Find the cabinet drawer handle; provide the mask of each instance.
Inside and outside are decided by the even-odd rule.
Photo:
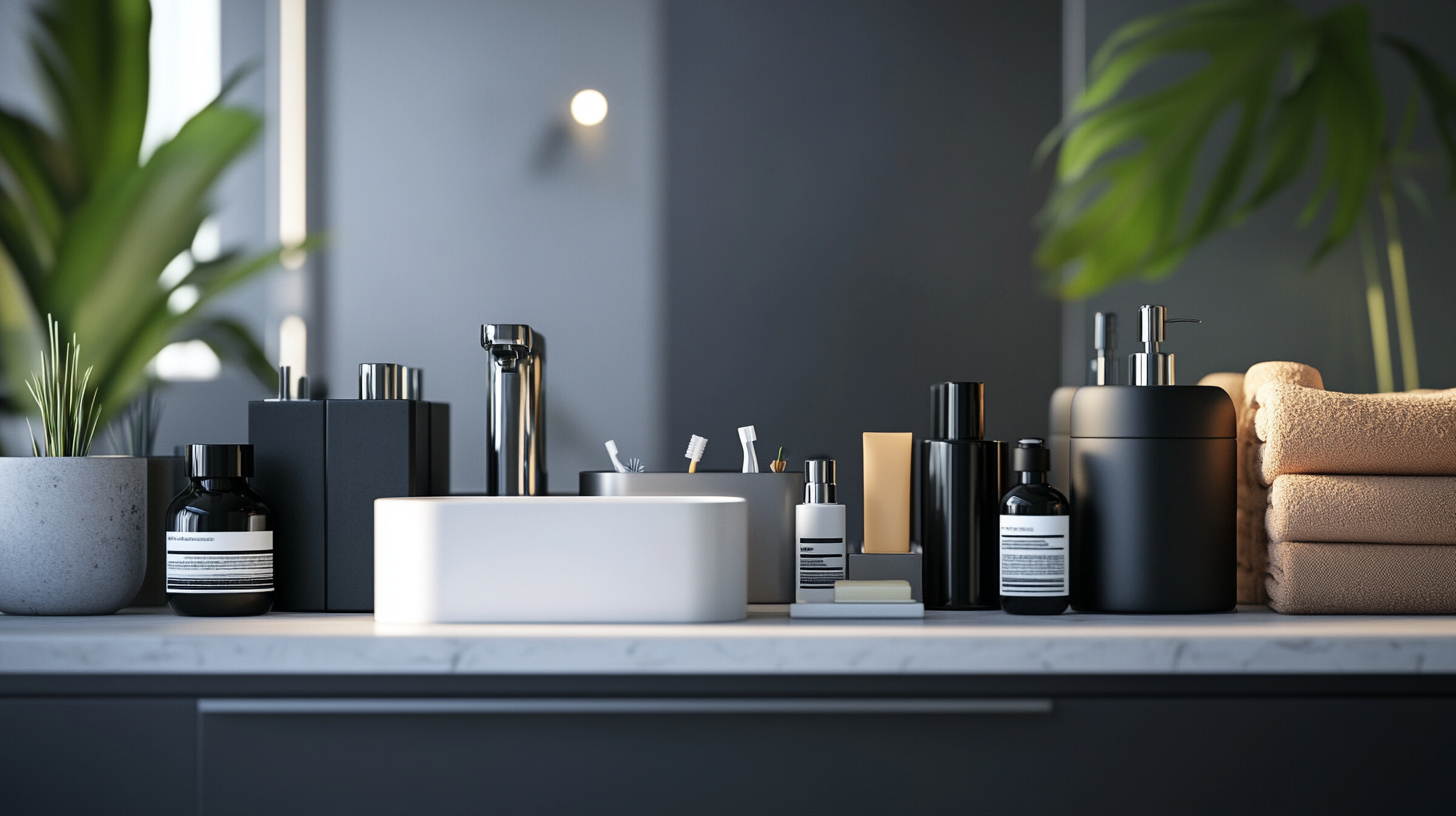
[[[355,714],[1050,714],[1054,708],[1050,699],[923,698],[662,698],[640,699],[606,698],[415,698],[405,699],[383,698],[206,698],[197,700],[198,714],[223,715],[255,714],[272,715]]]

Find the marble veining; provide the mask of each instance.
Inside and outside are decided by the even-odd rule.
[[[1219,616],[1100,616],[1072,614],[1049,618],[1014,617],[997,612],[928,612],[925,619],[872,621],[789,620],[785,606],[760,606],[742,623],[687,625],[537,624],[389,626],[365,614],[274,614],[258,618],[206,619],[177,617],[164,610],[130,610],[104,617],[0,617],[0,673],[233,674],[898,674],[1146,674],[1315,673],[1436,674],[1456,672],[1456,617],[1287,617],[1253,606]]]

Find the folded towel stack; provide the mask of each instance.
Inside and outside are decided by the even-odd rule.
[[[1317,384],[1292,382],[1299,369],[1286,368],[1247,373],[1245,383],[1256,440],[1249,472],[1268,488],[1263,528],[1267,543],[1266,593],[1271,608],[1288,614],[1456,614],[1456,390],[1405,394],[1357,395],[1326,392]]]
[[[1255,396],[1259,387],[1269,382],[1285,382],[1322,390],[1323,384],[1319,372],[1310,366],[1289,362],[1267,362],[1254,365],[1245,373],[1216,373],[1205,376],[1198,384],[1222,387],[1229,395],[1236,409],[1237,491],[1236,503],[1237,569],[1237,601],[1241,604],[1263,604],[1268,600],[1265,588],[1268,542],[1264,527],[1268,489],[1260,479],[1258,451],[1260,444],[1255,428]]]

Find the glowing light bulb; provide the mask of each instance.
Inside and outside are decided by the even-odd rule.
[[[608,103],[603,94],[595,90],[587,89],[579,92],[573,97],[570,108],[573,118],[579,123],[586,126],[594,126],[603,121],[608,111]]]

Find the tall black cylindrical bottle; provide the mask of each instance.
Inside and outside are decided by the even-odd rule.
[[[252,445],[189,445],[185,453],[190,485],[169,504],[166,518],[168,603],[177,614],[192,616],[244,616],[266,614],[273,602],[273,563],[272,516],[261,498],[248,486],[253,470]]]
[[[1012,614],[1061,614],[1069,604],[1070,506],[1065,496],[1046,482],[1051,457],[1041,438],[1021,439],[1012,453],[1012,467],[1020,482],[1005,494],[1000,506],[1000,600],[1003,610]]]
[[[927,609],[994,609],[999,607],[998,587],[997,508],[1000,499],[1003,443],[984,439],[984,384],[977,382],[946,382],[932,385],[935,437],[921,442],[921,529],[923,596]]]

